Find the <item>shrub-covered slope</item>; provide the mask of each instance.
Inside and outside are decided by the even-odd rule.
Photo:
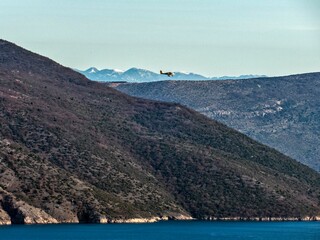
[[[213,217],[294,217],[315,216],[320,214],[319,197],[320,177],[318,173],[272,149],[253,141],[246,136],[181,105],[168,103],[162,103],[130,97],[102,84],[89,81],[81,75],[50,60],[2,40],[0,46],[0,212],[8,215],[13,222],[24,222],[36,212],[44,211],[42,216],[33,222],[46,222],[51,217],[59,222],[95,222],[125,218],[174,216]]]
[[[130,95],[151,99],[179,103],[192,108],[202,113],[211,118],[222,122],[269,146],[274,148],[287,155],[319,171],[320,171],[320,106],[320,73],[311,73],[281,77],[252,79],[228,81],[173,81],[138,84],[123,84],[116,88]]]

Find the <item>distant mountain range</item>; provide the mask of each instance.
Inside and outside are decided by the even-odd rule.
[[[233,76],[211,77],[206,77],[202,75],[193,73],[178,72],[174,72],[174,76],[169,78],[169,77],[148,70],[136,68],[131,68],[125,71],[120,70],[116,69],[107,69],[99,70],[94,67],[89,68],[89,69],[82,71],[83,70],[73,69],[84,75],[90,80],[108,82],[122,82],[120,81],[129,82],[148,82],[166,80],[170,79],[171,80],[215,80],[238,79],[247,79],[261,77],[267,77],[264,75],[249,75]]]
[[[320,72],[288,76],[251,79],[247,80],[215,81],[166,81],[151,83],[129,84],[122,84],[116,87],[119,90],[133,96],[162,101],[179,103],[192,108],[206,115],[211,118],[222,122],[233,128],[238,130],[257,140],[274,148],[303,163],[308,165],[320,172]]]
[[[101,83],[89,80],[82,75],[47,58],[28,51],[6,41],[0,40],[0,224],[21,223],[93,222],[97,223],[135,221],[154,221],[162,219],[256,219],[313,219],[320,214],[320,174],[275,150],[251,139],[245,135],[182,105],[174,103],[167,103],[131,97]]]

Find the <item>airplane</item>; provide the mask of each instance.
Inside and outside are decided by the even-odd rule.
[[[174,73],[172,72],[164,72],[161,70],[160,69],[160,74],[167,75],[169,77],[173,77],[174,75]]]

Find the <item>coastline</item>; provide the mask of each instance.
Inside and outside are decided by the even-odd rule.
[[[204,220],[211,221],[243,221],[262,222],[285,222],[296,221],[294,222],[303,221],[320,221],[320,216],[306,216],[304,217],[224,217],[220,218],[214,217],[210,217],[206,219],[202,219]]]
[[[135,224],[152,223],[156,223],[162,221],[198,221],[217,222],[221,221],[222,222],[231,222],[235,221],[250,222],[315,222],[320,221],[320,216],[315,216],[309,217],[311,216],[301,217],[245,217],[247,218],[241,217],[223,217],[219,218],[215,217],[211,217],[200,219],[193,218],[187,215],[180,215],[176,216],[153,217],[147,218],[127,218],[109,219],[104,217],[100,218],[97,222],[92,223],[99,224]],[[46,220],[42,221],[36,221],[27,217],[24,223],[18,223],[24,225],[60,224],[80,224],[83,222],[75,221],[58,221],[55,219]],[[17,225],[17,223],[12,223],[10,219],[0,219],[0,226],[9,225]],[[87,224],[92,224],[90,223],[84,223]]]
[[[82,222],[75,214],[66,219],[60,220],[53,217],[41,209],[30,205],[23,201],[17,199],[10,193],[4,190],[0,186],[0,193],[4,196],[0,196],[0,225],[15,225],[20,224],[24,225],[39,224],[76,224],[85,223],[89,224],[93,223],[98,224],[131,224],[154,223],[162,221],[188,221],[192,220],[203,221],[231,221],[266,222],[279,222],[320,221],[320,215],[297,217],[242,217],[238,216],[234,217],[223,217],[207,216],[200,218],[194,218],[189,214],[185,212],[172,212],[162,216],[142,217],[138,216],[130,218],[118,217],[113,218],[101,215],[92,216],[91,221],[87,222]]]

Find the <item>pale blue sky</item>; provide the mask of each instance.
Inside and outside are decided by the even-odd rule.
[[[146,68],[154,71],[163,70],[197,72],[209,76],[252,74],[280,75],[316,71],[320,71],[320,0],[314,0],[124,0],[0,0],[0,37],[51,58],[66,66],[82,69],[90,67],[126,69],[132,67]]]

